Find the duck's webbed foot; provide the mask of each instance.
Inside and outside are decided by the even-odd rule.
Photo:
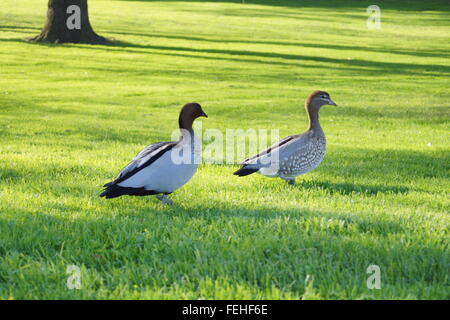
[[[167,195],[165,194],[160,194],[156,195],[156,198],[161,201],[162,204],[164,205],[168,204],[166,205],[172,205],[173,203],[173,201],[169,199]]]
[[[295,185],[295,178],[290,178],[282,177],[280,178],[287,182],[287,184],[291,185]]]

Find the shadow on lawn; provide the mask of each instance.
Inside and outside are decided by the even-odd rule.
[[[89,49],[104,50],[111,50],[111,47],[147,49],[153,50],[183,52],[181,53],[167,53],[167,55],[175,55],[192,57],[200,59],[235,60],[233,61],[273,64],[284,64],[308,67],[300,63],[304,61],[327,63],[338,65],[344,65],[358,71],[366,71],[375,73],[398,74],[420,75],[425,76],[429,75],[446,77],[446,74],[432,74],[431,71],[435,72],[450,73],[450,67],[442,65],[429,64],[397,63],[364,60],[360,59],[344,59],[296,54],[291,54],[270,52],[242,50],[208,49],[198,49],[189,47],[150,45],[144,45],[118,41],[114,44],[110,46],[100,47],[90,46]],[[220,54],[232,56],[263,58],[272,58],[290,61],[297,61],[298,63],[289,62],[289,63],[278,61],[265,61],[250,59],[243,59],[237,58],[233,59],[220,57],[214,57],[190,55],[185,55],[184,52],[195,53]],[[130,50],[127,52],[140,53],[146,53],[139,50]],[[160,52],[151,52],[155,54]],[[366,68],[365,70],[361,70],[361,68]]]
[[[410,188],[403,186],[371,185],[367,185],[347,183],[335,183],[328,181],[302,181],[300,176],[298,183],[293,187],[297,187],[301,189],[305,189],[309,190],[314,189],[318,189],[327,190],[330,194],[355,195],[362,194],[367,196],[371,196],[376,195],[381,193],[390,194],[399,194],[408,193],[409,189]]]
[[[7,221],[0,216],[0,230],[7,230],[5,239],[0,246],[0,256],[5,257],[18,253],[22,254],[28,267],[34,267],[34,263],[61,264],[63,273],[66,265],[70,263],[90,269],[103,279],[103,285],[114,289],[121,280],[123,285],[131,285],[138,281],[140,286],[155,285],[169,287],[173,285],[185,286],[184,277],[192,279],[195,283],[203,279],[218,279],[225,277],[234,284],[245,284],[258,289],[269,289],[273,286],[299,294],[305,291],[304,280],[307,274],[321,274],[314,286],[320,288],[322,282],[331,281],[338,285],[351,288],[359,294],[367,294],[365,287],[367,266],[374,263],[385,268],[385,281],[391,285],[409,283],[409,279],[429,285],[440,283],[447,273],[445,253],[440,242],[417,242],[411,232],[411,225],[406,226],[393,218],[386,217],[379,219],[375,216],[359,216],[357,212],[346,214],[303,209],[283,210],[276,208],[227,208],[227,203],[206,203],[194,208],[173,207],[157,209],[145,207],[145,201],[124,201],[105,202],[99,199],[94,216],[88,214],[81,197],[79,204],[69,205],[58,203],[49,204],[32,212],[18,210],[13,214],[21,219]],[[403,234],[413,237],[412,242],[405,245]],[[16,240],[11,233],[25,235]],[[67,281],[64,277],[59,285],[63,287]],[[22,273],[19,263],[15,272]],[[433,263],[422,262],[432,259]]]
[[[22,219],[10,223],[8,228],[21,227],[16,232],[25,233],[29,230],[38,230],[45,229],[50,235],[53,243],[47,243],[45,250],[52,248],[58,252],[61,244],[65,243],[65,252],[70,246],[67,242],[78,235],[91,236],[90,240],[94,242],[96,237],[103,238],[106,247],[119,249],[112,244],[107,244],[112,236],[127,239],[131,244],[145,229],[158,228],[162,226],[158,219],[162,219],[170,229],[184,228],[191,223],[196,229],[200,223],[206,227],[211,223],[231,221],[237,226],[240,222],[262,227],[272,224],[273,220],[279,220],[292,225],[313,219],[317,224],[318,232],[323,227],[330,236],[342,236],[349,233],[371,234],[385,236],[405,232],[405,226],[394,219],[375,219],[369,216],[361,216],[356,212],[348,213],[326,212],[304,208],[286,209],[263,206],[248,208],[231,206],[225,201],[221,202],[215,201],[188,208],[184,207],[182,203],[164,207],[153,197],[126,197],[110,200],[106,200],[102,198],[88,200],[91,207],[95,203],[95,212],[90,213],[86,205],[86,195],[79,193],[80,201],[75,204],[66,204],[64,200],[45,203],[41,206],[30,211],[12,208],[9,210]],[[248,234],[235,235],[243,238],[257,236],[263,239],[264,235],[258,232],[254,234],[257,229],[253,228]],[[160,230],[168,240],[176,236],[169,230]],[[0,217],[0,231],[8,221]],[[198,230],[197,241],[201,241],[202,231]],[[68,231],[67,225],[73,231],[79,229],[80,233]],[[230,225],[226,225],[223,229],[229,229]],[[76,218],[67,219],[73,214]],[[76,239],[83,242],[88,239]],[[70,237],[65,236],[69,232]],[[37,235],[42,233],[33,232]]]
[[[5,31],[12,31],[22,33],[27,33],[41,30],[40,28],[34,27],[24,27],[20,26],[4,25],[0,25],[0,31],[4,30]]]
[[[203,3],[208,2],[215,3],[219,2],[236,4],[244,6],[258,5],[262,5],[278,7],[301,8],[313,8],[336,9],[347,9],[351,8],[364,10],[374,2],[370,0],[351,1],[347,0],[322,1],[312,0],[249,0],[217,0],[213,1],[193,0],[187,0],[183,1],[177,0],[168,0],[166,1],[182,2]],[[400,0],[380,0],[377,4],[383,9],[390,10],[413,11],[417,10],[420,11],[431,10],[446,11],[450,10],[450,4],[437,0],[430,0],[425,3],[420,1]],[[144,2],[150,2],[161,1],[159,0],[118,0],[121,1]]]
[[[22,179],[23,178],[18,170],[15,170],[10,168],[6,168],[3,166],[1,167],[0,168],[0,183],[14,183]]]
[[[272,65],[278,65],[295,66],[305,68],[319,68],[319,66],[301,64],[304,61],[332,64],[334,69],[338,69],[354,71],[359,73],[378,74],[394,74],[447,77],[450,72],[450,67],[444,65],[389,62],[374,61],[359,59],[341,59],[322,56],[315,56],[299,54],[293,54],[259,51],[241,50],[209,49],[198,49],[191,47],[154,45],[129,43],[129,42],[116,41],[113,44],[105,46],[82,46],[83,49],[106,51],[128,52],[138,54],[161,54],[165,55],[200,59],[219,60]],[[48,47],[61,46],[53,44],[32,43],[31,45],[46,46]],[[17,39],[0,39],[3,42],[24,42]],[[351,47],[350,45],[349,50],[363,50],[363,47]],[[307,47],[324,47],[324,45],[308,44]],[[330,49],[336,50],[338,46],[331,45]],[[79,45],[67,45],[69,49]],[[416,54],[420,56],[423,55],[428,56],[430,53]],[[276,60],[262,60],[257,58],[268,59],[278,59]],[[402,54],[409,51],[400,51],[398,52]],[[408,54],[414,55],[417,53],[409,52]],[[208,56],[211,54],[224,56]],[[346,46],[341,46],[342,50]],[[435,55],[441,55],[441,52]]]
[[[265,40],[243,39],[215,39],[198,36],[190,36],[174,34],[158,33],[137,33],[121,31],[104,31],[112,34],[123,35],[128,35],[140,37],[157,38],[178,40],[199,41],[203,42],[222,43],[251,44],[257,44],[281,46],[289,46],[302,48],[325,49],[348,51],[361,51],[385,53],[402,55],[406,55],[424,57],[450,57],[450,53],[444,50],[428,50],[424,48],[419,51],[415,49],[408,50],[406,49],[378,47],[379,48],[350,45],[344,45],[325,43],[314,43],[299,41],[281,41]],[[127,46],[126,42],[118,41],[117,44]]]

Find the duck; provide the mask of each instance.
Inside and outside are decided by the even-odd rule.
[[[199,103],[187,103],[183,106],[179,114],[178,123],[180,131],[180,137],[177,141],[159,142],[149,145],[139,152],[129,164],[123,168],[114,180],[105,184],[104,189],[100,196],[109,199],[126,195],[133,196],[144,196],[153,195],[165,205],[174,203],[167,196],[184,185],[193,177],[197,170],[200,156],[199,140],[195,136],[192,126],[196,118],[203,117],[208,117]]]
[[[293,185],[297,176],[305,174],[317,168],[324,158],[326,147],[326,138],[323,130],[320,125],[319,118],[319,112],[321,107],[325,105],[337,106],[328,93],[324,91],[317,90],[310,94],[305,102],[305,109],[309,118],[309,126],[305,133],[288,136],[282,139],[267,149],[248,159],[241,163],[242,167],[233,174],[241,177],[256,173],[260,174],[267,177],[278,177],[285,181],[289,184]]]

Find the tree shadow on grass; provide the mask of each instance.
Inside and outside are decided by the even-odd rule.
[[[112,34],[123,35],[128,35],[140,37],[157,38],[179,40],[198,41],[202,42],[223,43],[250,44],[257,44],[296,47],[302,48],[325,49],[348,51],[360,51],[386,53],[393,54],[426,57],[450,57],[450,52],[443,50],[435,50],[419,49],[421,50],[413,49],[409,50],[407,49],[379,47],[378,48],[366,46],[344,45],[325,43],[315,43],[300,41],[282,41],[246,39],[215,39],[202,36],[188,36],[181,34],[153,33],[141,33],[121,31],[104,31]],[[118,46],[122,45],[127,46],[127,42],[119,41],[115,41]]]
[[[359,59],[341,59],[322,56],[314,56],[299,54],[292,54],[260,51],[240,50],[210,49],[200,49],[189,47],[135,44],[135,43],[116,41],[108,46],[82,46],[83,49],[125,52],[140,54],[162,54],[174,56],[187,57],[199,59],[222,60],[234,61],[239,62],[294,66],[305,68],[318,68],[318,66],[311,66],[302,64],[302,61],[332,64],[334,69],[344,69],[373,74],[393,74],[447,77],[450,72],[450,67],[444,65],[430,64],[422,64],[372,61]],[[13,39],[0,39],[0,41],[14,42],[18,42],[21,40]],[[206,56],[202,54],[215,54],[228,56],[229,57],[213,56]],[[34,45],[53,47],[57,45],[45,44],[33,44]],[[280,59],[275,61],[265,60],[260,60],[257,58],[270,59]],[[67,48],[72,48],[80,45],[68,45]],[[185,53],[193,53],[192,55]]]
[[[20,33],[28,33],[37,31],[41,30],[40,28],[32,27],[15,26],[11,25],[0,25],[0,31],[12,31]]]
[[[195,207],[176,207],[156,209],[143,206],[144,200],[105,202],[99,199],[95,212],[89,212],[81,200],[76,204],[52,203],[33,210],[12,209],[13,219],[0,216],[0,228],[3,238],[0,247],[0,257],[7,259],[19,255],[22,260],[12,266],[4,264],[2,280],[10,286],[17,287],[26,282],[15,274],[27,276],[26,270],[58,265],[61,270],[64,281],[54,282],[61,277],[50,277],[44,281],[51,288],[64,288],[66,264],[76,264],[103,279],[99,282],[86,279],[83,290],[93,290],[94,296],[101,282],[102,291],[121,286],[122,290],[136,291],[132,286],[164,288],[175,286],[186,288],[191,282],[198,286],[202,280],[213,280],[227,279],[230,285],[246,285],[264,293],[274,287],[298,295],[304,294],[306,275],[319,275],[313,285],[329,297],[342,297],[342,292],[346,291],[361,296],[368,294],[365,288],[367,266],[375,263],[384,269],[384,285],[404,287],[406,282],[410,284],[409,296],[420,293],[410,291],[419,283],[423,286],[437,286],[447,274],[445,252],[439,242],[420,242],[405,245],[404,236],[412,237],[410,226],[406,227],[394,219],[379,219],[375,216],[359,216],[358,211],[347,214],[298,209],[290,210],[271,207],[244,208],[231,206],[225,202],[202,203]],[[341,295],[326,290],[330,283],[339,289]],[[49,294],[43,286],[39,294]],[[421,263],[433,259],[433,264]]]
[[[199,49],[191,47],[138,44],[120,41],[115,41],[109,45],[100,47],[96,46],[83,46],[83,49],[101,50],[110,51],[127,52],[139,54],[146,54],[151,53],[189,57],[199,59],[224,60],[250,63],[273,64],[297,66],[305,68],[314,66],[303,65],[301,61],[332,64],[336,66],[332,68],[340,69],[339,65],[344,66],[350,70],[361,72],[390,74],[395,73],[395,74],[446,77],[450,72],[450,67],[444,65],[430,64],[401,63],[397,62],[393,63],[389,62],[372,61],[360,59],[341,59],[322,56],[315,56],[299,54],[292,54],[260,51],[242,50],[208,49]],[[345,46],[313,44],[300,44],[298,45],[310,48],[326,48],[336,50],[344,49],[362,51],[362,50],[375,51],[380,50],[388,54],[389,50],[381,49],[371,49],[355,46]],[[434,53],[424,53],[401,50],[397,53],[424,56],[429,56]],[[0,41],[15,42],[20,41],[16,39],[0,39]],[[229,57],[207,56],[202,54],[224,55]],[[35,45],[44,45],[49,47],[56,46],[51,44],[32,44]],[[278,59],[274,61],[262,60],[257,58],[270,59]],[[448,56],[441,53],[436,53],[435,56]],[[70,47],[75,47],[78,45],[71,45]]]
[[[177,0],[166,0],[169,2],[202,3],[208,2],[213,3],[227,3],[245,6],[257,5],[261,5],[277,7],[298,8],[315,8],[338,9],[361,9],[365,10],[368,6],[372,5],[374,1],[366,0],[359,1],[339,0],[330,1],[306,0],[224,0],[205,1],[201,0],[187,0],[183,1]],[[425,3],[420,1],[402,0],[380,0],[377,5],[386,10],[415,11],[435,10],[440,11],[450,11],[450,4],[437,0],[430,0]],[[161,0],[119,0],[119,1],[142,2],[156,2]]]
[[[169,51],[190,52],[195,53],[222,54],[232,56],[252,57],[261,58],[272,58],[290,61],[292,60],[300,62],[302,61],[319,62],[340,65],[345,65],[349,67],[358,68],[362,67],[378,73],[387,73],[392,74],[395,69],[395,74],[414,74],[423,76],[428,74],[432,71],[437,72],[450,73],[450,67],[442,65],[428,64],[423,64],[419,65],[411,63],[397,63],[373,61],[358,59],[342,59],[327,57],[313,56],[298,54],[292,54],[269,52],[260,51],[240,50],[210,49],[200,49],[188,47],[152,45],[143,45],[124,42],[117,42],[112,45],[118,47],[133,48],[148,49],[152,50]],[[258,60],[249,60],[252,62],[258,62]],[[443,74],[439,76],[447,76]],[[203,56],[198,58],[204,58]],[[106,46],[104,49],[107,50]]]

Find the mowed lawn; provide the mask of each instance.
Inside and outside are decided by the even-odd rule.
[[[448,1],[376,1],[381,9],[381,30],[369,30],[366,25],[368,1],[182,1],[89,1],[92,26],[100,34],[121,42],[111,46],[29,44],[21,40],[37,34],[44,24],[47,0],[2,0],[0,20],[0,298],[7,299],[237,299],[449,299],[450,179],[450,18]],[[318,169],[298,179],[296,187],[257,175],[239,178],[231,174],[239,166],[227,164],[203,164],[190,182],[171,196],[175,204],[165,208],[154,197],[124,197],[108,201],[98,197],[102,185],[112,179],[142,147],[152,142],[167,141],[176,127],[179,109],[184,103],[198,101],[210,117],[201,121],[203,129],[278,129],[281,136],[303,132],[308,127],[303,101],[315,89],[327,90],[339,107],[324,106],[320,115],[328,143],[327,156]],[[69,264],[81,269],[81,289],[72,291],[66,287]],[[370,290],[366,284],[369,265],[380,266],[382,288]]]

